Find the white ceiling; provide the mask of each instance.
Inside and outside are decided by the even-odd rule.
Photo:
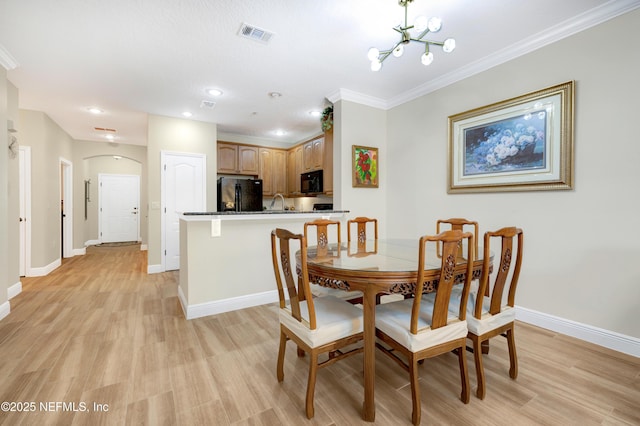
[[[308,112],[321,109],[332,99],[348,99],[383,108],[392,107],[640,6],[640,0],[480,0],[416,0],[409,5],[409,23],[418,15],[442,17],[443,29],[430,38],[439,41],[452,36],[458,44],[454,53],[446,54],[438,47],[432,49],[436,58],[429,68],[420,64],[421,45],[411,43],[401,58],[388,57],[379,73],[372,72],[366,54],[371,45],[387,50],[400,38],[392,28],[403,20],[404,11],[394,0],[0,0],[0,63],[9,69],[8,78],[19,90],[19,108],[45,112],[72,137],[79,140],[104,141],[104,132],[96,131],[95,127],[116,129],[117,142],[146,145],[147,113],[178,118],[185,109],[193,112],[192,120],[217,123],[219,134],[295,143],[320,133],[319,119]],[[276,33],[267,45],[237,35],[243,22]],[[205,90],[219,87],[225,94],[213,100]],[[200,108],[201,100],[212,100],[217,103],[213,109]],[[95,105],[105,112],[97,117],[86,110]],[[284,137],[274,136],[276,128],[288,132]],[[267,94],[279,91],[283,96],[275,100]]]

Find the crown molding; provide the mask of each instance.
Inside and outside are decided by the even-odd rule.
[[[380,98],[364,94],[347,89],[338,89],[337,91],[327,96],[327,98],[331,103],[335,103],[340,100],[349,101],[365,105],[384,110],[388,109],[386,101]]]
[[[483,58],[412,89],[399,94],[386,100],[351,91],[347,89],[340,89],[327,99],[331,101],[343,99],[385,110],[390,109],[413,100],[462,80],[531,52],[624,14],[634,10],[640,7],[640,0],[610,0],[610,1],[516,43]]]
[[[18,67],[18,63],[6,49],[5,47],[0,44],[0,65],[4,67],[7,70],[12,70]]]

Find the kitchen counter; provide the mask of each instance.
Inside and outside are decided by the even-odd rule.
[[[344,236],[348,211],[336,210],[296,211],[267,210],[256,212],[185,212],[180,217],[180,265],[178,295],[187,319],[191,319],[278,301],[272,262],[270,233],[274,228],[283,228],[297,234],[303,234],[305,222],[323,218],[340,221]],[[315,232],[311,232],[308,245],[316,245]]]
[[[346,210],[313,210],[309,211],[287,210],[262,210],[264,211],[240,212],[231,211],[221,212],[184,212],[181,218],[187,221],[199,221],[217,219],[226,220],[270,219],[268,220],[288,218],[295,218],[297,217],[307,219],[328,218],[341,217],[350,212]]]

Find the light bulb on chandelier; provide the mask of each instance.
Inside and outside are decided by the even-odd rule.
[[[442,20],[437,17],[432,17],[428,19],[424,16],[420,16],[416,18],[414,25],[409,25],[407,20],[408,10],[407,12],[408,4],[414,0],[399,0],[399,5],[405,9],[404,26],[398,25],[392,29],[400,34],[400,40],[390,49],[382,51],[375,47],[369,49],[367,56],[371,63],[371,70],[376,72],[380,70],[385,59],[391,54],[395,57],[399,57],[403,55],[404,51],[404,46],[412,42],[423,43],[425,46],[425,51],[421,58],[422,65],[428,66],[433,62],[434,56],[429,50],[429,45],[434,45],[441,46],[445,53],[451,53],[456,47],[454,38],[449,38],[442,42],[426,40],[427,34],[438,32],[442,26]],[[418,31],[418,35],[412,36],[410,30]]]

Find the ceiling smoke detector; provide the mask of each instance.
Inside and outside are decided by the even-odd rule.
[[[266,44],[273,37],[274,33],[257,27],[246,23],[243,23],[238,33],[239,36],[246,38]]]

